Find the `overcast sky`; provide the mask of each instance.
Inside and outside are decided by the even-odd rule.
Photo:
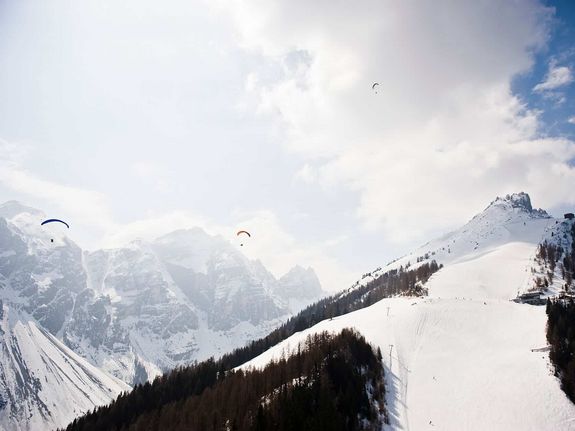
[[[87,249],[117,246],[138,237],[150,239],[174,229],[196,226],[233,239],[237,227],[251,231],[254,239],[244,250],[250,257],[259,259],[278,276],[297,263],[315,268],[326,290],[344,289],[359,276],[440,234],[460,226],[497,196],[517,191],[528,191],[534,204],[557,214],[575,205],[575,84],[575,6],[572,2],[504,1],[310,1],[296,0],[226,1],[74,0],[32,1],[0,0],[0,202],[15,199],[70,222],[70,237]]]

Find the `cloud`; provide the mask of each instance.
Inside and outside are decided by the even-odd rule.
[[[108,248],[120,247],[135,239],[153,240],[158,237],[175,230],[199,227],[212,235],[219,235],[233,242],[235,238],[235,232],[248,226],[254,240],[250,242],[249,247],[242,248],[242,252],[251,259],[260,260],[276,277],[280,277],[295,265],[311,266],[316,271],[324,289],[331,291],[343,289],[351,284],[356,279],[356,273],[347,270],[334,258],[330,256],[329,250],[338,244],[344,242],[347,238],[343,236],[323,242],[302,242],[286,230],[275,213],[269,210],[249,211],[251,212],[237,211],[233,214],[234,223],[229,225],[219,225],[198,214],[188,211],[177,211],[161,214],[151,214],[143,219],[115,226],[114,230],[108,233],[103,241],[103,245]]]
[[[152,212],[139,219],[121,223],[115,220],[110,210],[105,196],[99,192],[77,188],[40,178],[27,170],[22,165],[30,148],[0,140],[0,184],[8,189],[29,197],[33,202],[57,208],[73,223],[75,230],[70,234],[74,239],[79,231],[91,231],[95,228],[100,232],[98,241],[91,244],[97,247],[113,248],[121,247],[134,240],[141,239],[151,241],[160,236],[175,230],[199,227],[213,235],[219,235],[232,240],[237,229],[249,226],[257,240],[243,250],[249,258],[260,260],[278,278],[296,265],[312,266],[316,271],[325,289],[332,290],[343,289],[355,280],[354,273],[345,269],[338,261],[330,256],[329,249],[346,240],[344,236],[321,242],[301,242],[286,230],[275,213],[269,210],[249,211],[236,211],[232,215],[235,222],[229,225],[221,225],[200,214],[185,210],[156,213]],[[157,182],[157,178],[165,175],[165,171],[159,164],[148,162],[135,162],[131,168],[131,172],[145,180]],[[299,218],[307,216],[301,213],[295,215]]]
[[[575,116],[570,117],[567,121],[569,121],[567,122],[571,124],[575,124]]]
[[[314,183],[317,179],[317,174],[312,166],[308,165],[310,164],[306,164],[298,170],[295,174],[295,179],[303,182],[309,184]]]
[[[100,193],[54,182],[39,177],[22,167],[22,163],[31,147],[0,140],[0,184],[10,190],[30,197],[37,201],[47,203],[52,207],[58,208],[70,218],[79,219],[84,223],[107,229],[114,224],[104,195]]]
[[[331,3],[272,0],[263,2],[236,2],[225,10],[234,20],[244,49],[259,53],[270,63],[277,64],[284,73],[274,82],[260,85],[257,76],[250,77],[250,87],[261,111],[274,116],[283,129],[287,147],[302,156],[305,161],[296,178],[355,191],[361,198],[355,214],[366,229],[384,233],[389,238],[399,242],[421,241],[430,233],[452,228],[483,207],[496,196],[519,190],[530,191],[535,203],[544,206],[575,200],[566,190],[573,187],[573,169],[568,162],[575,153],[573,141],[541,137],[539,113],[531,109],[510,90],[513,77],[530,69],[533,63],[533,53],[547,42],[552,11],[535,1],[523,1],[520,7],[492,2],[436,2],[426,6],[417,1],[393,2],[380,1],[364,2],[350,10],[344,3]],[[545,89],[566,83],[565,69],[558,68],[558,72],[551,71]],[[290,68],[286,63],[293,52],[307,52],[307,59]],[[376,95],[370,88],[375,80],[382,86]]]
[[[310,241],[296,237],[286,230],[275,213],[267,210],[245,212],[236,212],[234,217],[238,220],[235,226],[236,229],[254,226],[249,230],[255,239],[243,251],[249,258],[261,260],[266,267],[278,277],[284,274],[295,265],[311,266],[317,273],[324,289],[328,291],[340,290],[352,284],[357,278],[357,274],[349,270],[335,258],[331,256],[330,252],[332,248],[346,241],[348,237],[342,236],[325,241]]]
[[[150,241],[170,232],[181,229],[187,229],[195,227],[199,227],[212,234],[218,234],[224,231],[223,228],[212,224],[205,218],[190,211],[185,211],[181,210],[157,214],[149,214],[144,218],[116,225],[106,233],[100,245],[106,248],[114,248],[121,247],[134,240],[139,239]]]
[[[0,162],[4,166],[8,165],[15,166],[23,161],[30,150],[30,146],[19,143],[18,144],[10,142],[0,138]]]
[[[572,72],[569,67],[565,66],[557,66],[553,60],[550,65],[549,70],[544,80],[540,83],[535,86],[533,90],[536,92],[545,92],[559,88],[567,85],[573,82],[573,76]]]
[[[166,167],[159,163],[154,161],[145,160],[141,160],[133,163],[130,169],[132,173],[146,184],[152,187],[154,191],[165,193],[175,189],[177,186],[173,173],[169,171]]]
[[[565,95],[561,92],[555,91],[548,91],[543,93],[542,94],[543,98],[551,102],[552,102],[555,107],[559,107],[565,103],[567,99],[566,99]]]
[[[350,262],[367,265],[394,252],[387,239],[402,242],[403,249],[433,234],[459,225],[498,195],[520,190],[529,191],[537,207],[573,202],[573,141],[542,136],[539,114],[511,91],[512,78],[531,69],[534,53],[546,45],[554,10],[534,0],[503,4],[494,0],[478,2],[368,0],[356,3],[294,0],[236,0],[232,2],[177,2],[167,8],[156,2],[127,2],[109,14],[109,5],[99,2],[77,3],[65,13],[43,14],[34,9],[33,19],[0,46],[8,47],[11,79],[4,78],[3,128],[10,135],[42,140],[50,128],[50,143],[40,150],[34,164],[24,164],[18,147],[0,149],[8,154],[0,167],[2,185],[35,199],[94,215],[107,244],[121,245],[134,237],[156,236],[172,228],[200,226],[213,233],[234,229],[233,222],[261,222],[270,232],[256,253],[278,273],[293,263],[319,265],[322,279],[327,276],[335,284],[349,276],[342,268]],[[76,166],[86,166],[87,176],[99,191],[79,189],[53,181],[52,168],[42,157],[56,149]],[[57,46],[62,62],[40,59],[19,49],[31,37],[32,47]],[[348,261],[329,257],[361,246],[366,235],[379,244]],[[45,79],[39,81],[30,74],[29,85],[17,86],[39,63]],[[319,219],[325,225],[314,242],[305,239]],[[236,204],[266,210],[227,215]],[[207,214],[226,220],[227,226],[211,225]],[[325,238],[334,232],[350,232],[350,239]],[[552,89],[538,92],[543,97],[556,97],[559,92]],[[165,208],[202,208],[202,214]],[[123,221],[111,216],[112,203]],[[380,83],[377,94],[370,88],[374,81]],[[299,216],[301,228],[290,230]],[[110,31],[92,38],[103,27]],[[151,199],[149,191],[163,192]],[[21,95],[20,87],[31,90]],[[125,205],[127,195],[133,205]]]

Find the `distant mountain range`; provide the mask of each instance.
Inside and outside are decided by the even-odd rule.
[[[0,402],[0,425],[8,429],[25,429],[32,424],[45,422],[55,426],[62,426],[74,415],[114,398],[121,391],[136,383],[145,381],[176,366],[222,354],[268,332],[303,306],[325,295],[312,268],[295,267],[278,280],[258,261],[249,260],[235,247],[221,237],[210,235],[198,228],[176,231],[150,242],[138,240],[118,249],[83,251],[63,233],[51,231],[39,225],[47,216],[40,211],[11,200],[0,206],[0,294],[3,336],[8,340],[1,359]],[[52,397],[58,382],[63,379],[79,389],[76,379],[87,383],[81,390],[85,398],[80,401],[72,388],[68,391],[77,402],[67,409],[62,406],[64,399]],[[38,346],[52,345],[68,368],[47,366],[45,358],[54,356]],[[35,335],[32,343],[22,336],[20,327]]]

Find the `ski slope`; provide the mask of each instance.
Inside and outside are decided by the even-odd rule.
[[[544,307],[537,307],[496,299],[463,299],[430,297],[426,299],[395,298],[382,300],[370,307],[320,323],[312,328],[297,334],[251,361],[247,365],[262,366],[273,358],[279,358],[282,351],[292,349],[310,333],[326,330],[339,331],[346,327],[354,327],[382,350],[386,371],[387,401],[392,420],[390,429],[495,430],[575,430],[575,408],[560,389],[558,380],[552,375],[547,353],[531,351],[546,346],[545,331],[546,317]],[[449,269],[444,268],[429,283],[439,287],[444,274],[450,280]]]
[[[558,380],[551,371],[545,335],[546,320],[545,307],[514,303],[509,300],[526,289],[531,281],[530,271],[537,246],[555,220],[520,216],[520,224],[512,212],[509,218],[500,222],[494,230],[498,235],[481,235],[482,243],[465,248],[459,253],[450,253],[448,264],[428,280],[429,298],[388,298],[364,309],[326,321],[293,336],[244,365],[259,367],[293,349],[311,333],[322,331],[339,331],[347,326],[355,328],[382,351],[386,370],[386,400],[391,422],[385,429],[408,430],[575,430],[575,408],[562,391]],[[464,229],[436,241],[434,245],[439,250],[456,237],[462,238]],[[465,237],[478,239],[478,232],[467,229]],[[491,218],[477,216],[471,223],[482,222]],[[510,210],[499,208],[497,214]]]
[[[492,299],[507,300],[516,297],[518,293],[524,291],[531,286],[532,276],[530,269],[536,249],[536,244],[524,242],[511,242],[500,246],[470,254],[452,262],[448,269],[430,280],[427,285],[431,296],[442,298],[457,298]]]

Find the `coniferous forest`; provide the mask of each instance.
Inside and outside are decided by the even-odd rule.
[[[306,329],[323,320],[342,315],[371,305],[384,298],[400,295],[426,295],[423,285],[433,273],[443,267],[433,261],[421,264],[412,269],[402,267],[387,272],[365,284],[323,299],[309,306],[265,337],[250,343],[244,347],[236,349],[217,360],[213,358],[185,367],[179,367],[162,376],[157,377],[152,383],[148,382],[136,386],[131,393],[120,395],[110,406],[100,407],[97,411],[80,418],[68,427],[68,431],[77,430],[95,430],[112,429],[123,430],[147,412],[161,410],[166,406],[186,400],[191,397],[200,396],[205,390],[211,390],[221,377],[234,368],[252,359],[295,333]]]
[[[325,332],[309,336],[292,355],[271,362],[262,369],[238,370],[218,373],[209,361],[196,367],[177,370],[151,384],[147,383],[137,387],[129,394],[122,395],[111,405],[99,408],[69,425],[68,431],[111,430],[139,431],[182,430],[258,430],[378,430],[387,417],[384,405],[383,369],[380,350],[375,351],[358,332],[345,328],[338,336]]]
[[[555,374],[560,378],[562,388],[571,400],[575,403],[575,303],[571,297],[562,299],[548,300],[546,310],[548,316],[547,335],[547,339],[551,347],[550,354],[550,358],[555,367]]]
[[[543,277],[536,277],[536,289],[546,288],[553,283],[556,267],[559,267],[564,289],[567,292],[571,292],[573,283],[573,275],[575,271],[575,248],[573,242],[575,235],[575,224],[572,224],[569,231],[563,233],[563,240],[565,248],[560,245],[546,241],[539,245],[536,256],[538,260],[544,264],[547,269],[547,274]]]
[[[555,375],[560,378],[562,388],[570,399],[575,403],[575,303],[572,294],[573,271],[575,267],[575,224],[573,224],[570,231],[571,239],[570,244],[565,251],[560,247],[545,243],[539,247],[538,256],[544,260],[550,269],[551,274],[554,270],[554,262],[560,261],[561,273],[567,294],[561,297],[547,301],[546,312],[548,317],[546,337],[550,347],[550,358],[555,368]]]
[[[322,321],[352,312],[369,306],[384,298],[402,295],[408,295],[421,296],[426,294],[423,284],[428,280],[431,275],[442,267],[434,260],[420,265],[414,269],[406,269],[402,267],[387,272],[365,284],[331,296],[323,299],[309,306],[287,321],[265,337],[250,343],[244,347],[236,349],[232,352],[223,356],[220,360],[223,369],[230,369],[240,365],[252,359],[295,333],[309,328]]]

